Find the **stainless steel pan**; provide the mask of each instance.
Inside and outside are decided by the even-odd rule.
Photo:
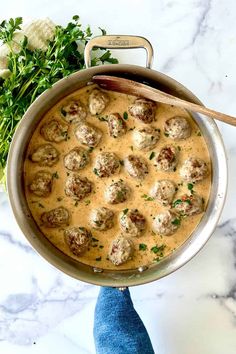
[[[28,143],[34,130],[45,113],[63,97],[84,86],[90,81],[94,75],[105,74],[120,76],[142,82],[165,91],[179,97],[198,104],[202,104],[195,95],[175,80],[157,71],[150,69],[153,57],[153,50],[151,45],[144,37],[126,36],[102,36],[93,38],[87,45],[85,49],[85,60],[87,69],[75,73],[61,80],[41,95],[29,108],[20,122],[14,136],[10,150],[7,169],[7,184],[10,201],[15,217],[23,233],[36,251],[57,268],[73,277],[86,282],[104,286],[123,287],[137,285],[153,281],[165,276],[178,269],[192,258],[204,245],[214,231],[223,208],[227,186],[227,167],[225,150],[222,139],[216,124],[212,119],[195,114],[194,118],[200,127],[208,146],[213,166],[212,185],[209,202],[205,213],[197,228],[186,242],[171,255],[157,264],[146,267],[124,271],[119,270],[111,271],[91,267],[78,262],[64,254],[51,244],[38,228],[29,210],[24,193],[23,180],[23,164]],[[119,64],[90,67],[91,57],[91,51],[92,47],[109,48],[145,48],[147,55],[146,69],[140,66]]]

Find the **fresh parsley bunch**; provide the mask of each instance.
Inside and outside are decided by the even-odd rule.
[[[78,50],[78,47],[83,49],[85,45],[92,35],[91,30],[89,26],[83,30],[78,16],[74,16],[71,22],[65,27],[57,25],[55,28],[55,34],[53,40],[49,41],[46,51],[39,49],[29,49],[27,36],[24,36],[18,46],[17,51],[12,48],[12,41],[16,32],[21,30],[22,21],[21,17],[4,21],[0,25],[0,41],[9,47],[8,62],[8,68],[11,74],[5,79],[0,78],[0,182],[4,183],[5,175],[5,168],[10,144],[17,125],[31,103],[43,92],[59,80],[85,67],[84,60],[83,50]],[[95,50],[92,62],[92,66],[103,64],[104,62],[117,63],[117,59],[112,57],[110,51]],[[101,29],[103,35],[107,33]]]

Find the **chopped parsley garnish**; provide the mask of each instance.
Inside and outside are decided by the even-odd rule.
[[[171,223],[174,225],[180,225],[181,221],[180,218],[175,218]]]
[[[102,249],[105,247],[102,245],[100,245],[99,248]]]
[[[99,240],[93,237],[92,236],[92,241],[95,242],[99,242]]]
[[[155,156],[155,152],[151,152],[150,157],[149,155],[149,160],[152,160]]]
[[[151,249],[151,253],[152,252],[159,255],[159,256],[163,256],[163,252],[166,247],[166,245],[164,244],[160,245],[162,246],[157,246],[157,245],[152,247]]]
[[[40,208],[45,208],[44,205],[39,202],[38,205]]]
[[[134,147],[133,149],[133,146],[130,146],[130,148],[133,152]]]
[[[93,147],[89,147],[88,152],[91,153],[93,152],[94,148]]]
[[[100,257],[102,256],[98,257],[94,260],[98,261],[101,261],[102,257]]]
[[[191,193],[192,195],[194,191],[193,190],[194,185],[192,183],[188,183],[187,186],[188,190],[192,192]]]
[[[202,135],[200,131],[197,131],[197,136],[201,136]]]
[[[181,147],[179,146],[177,146],[178,150],[181,151]]]
[[[126,120],[128,119],[128,113],[125,111],[123,114],[123,119]]]
[[[52,174],[52,178],[59,179],[59,176],[57,171]]]
[[[86,206],[90,204],[92,202],[89,200],[85,200],[85,204]]]
[[[61,197],[57,197],[57,201],[59,202],[63,200],[63,198]]]
[[[129,209],[127,208],[123,210],[123,214],[126,215],[127,214]]]
[[[77,207],[78,205],[78,201],[75,201],[74,206]]]
[[[145,201],[154,201],[154,198],[151,197],[146,194],[144,194],[140,197],[144,198]]]
[[[124,161],[122,160],[118,161],[121,163],[119,164],[123,166],[124,165]]]
[[[142,243],[140,244],[139,245],[139,250],[144,251],[147,249],[147,245],[143,243]]]
[[[169,137],[169,134],[168,133],[164,133],[165,136],[168,137]]]
[[[94,167],[93,171],[95,175],[99,176],[98,170],[95,168]]]

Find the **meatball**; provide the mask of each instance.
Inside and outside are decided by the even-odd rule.
[[[65,194],[70,197],[71,197],[79,201],[83,199],[91,193],[92,189],[92,183],[85,177],[80,177],[77,173],[73,175],[68,177],[65,184]]]
[[[175,170],[178,161],[177,158],[177,151],[175,147],[171,145],[167,145],[161,149],[156,159],[155,160],[155,166],[156,166],[158,170],[168,171],[172,171]]]
[[[167,236],[171,235],[175,232],[176,232],[180,225],[180,216],[175,212],[171,210],[167,210],[159,214],[157,214],[153,222],[153,231],[161,235]]]
[[[147,124],[153,122],[155,119],[156,104],[152,101],[147,100],[142,98],[137,98],[133,104],[129,106],[128,111],[129,109],[129,112],[133,117],[138,119],[144,123]]]
[[[92,227],[98,230],[103,231],[107,230],[112,228],[114,224],[114,212],[111,210],[105,207],[99,207],[101,208],[93,209],[90,216],[90,223]]]
[[[47,212],[42,213],[41,216],[41,220],[44,226],[52,228],[54,228],[69,225],[70,217],[70,215],[69,210],[63,207],[58,207],[56,208],[51,210]]]
[[[190,182],[197,182],[203,180],[208,174],[208,168],[206,163],[202,159],[190,157],[185,161],[183,165],[180,169],[180,175],[185,181]]]
[[[191,127],[187,119],[183,117],[175,116],[177,117],[173,117],[165,121],[164,128],[165,135],[166,135],[170,138],[176,140],[180,140],[188,138],[191,134]]]
[[[93,115],[101,114],[106,107],[109,102],[109,98],[107,94],[104,92],[98,89],[95,89],[90,93],[89,98],[89,107],[90,113]]]
[[[146,162],[142,157],[135,155],[128,155],[124,160],[124,166],[129,175],[134,178],[140,179],[144,179],[145,175],[148,174],[148,166]]]
[[[195,193],[191,195],[189,195],[185,194],[175,201],[174,204],[173,203],[175,209],[183,216],[191,216],[193,215],[202,213],[204,209],[204,202],[203,198]]]
[[[115,265],[119,265],[124,263],[131,259],[133,255],[134,251],[134,246],[132,240],[121,235],[117,237],[119,238],[114,239],[112,242],[110,247],[108,256],[111,262]]]
[[[82,169],[88,164],[89,160],[89,155],[87,151],[81,147],[76,147],[70,151],[65,155],[64,160],[64,165],[68,170],[73,171],[77,171]]]
[[[42,197],[46,197],[51,193],[52,187],[52,174],[46,171],[40,170],[42,171],[38,171],[35,175],[29,186],[29,188],[30,192],[31,192],[37,196]]]
[[[76,123],[76,124],[81,122],[84,121],[87,115],[87,111],[85,107],[80,100],[75,101],[73,100],[66,105],[61,108],[60,113],[61,111],[61,116],[69,123]]]
[[[70,228],[65,230],[64,233],[64,239],[70,250],[74,255],[79,256],[83,254],[87,251],[92,238],[90,231],[83,227],[72,227]]]
[[[130,194],[130,189],[128,185],[122,180],[118,180],[120,181],[113,182],[109,185],[105,192],[105,198],[108,203],[113,204],[117,204],[126,201]]]
[[[43,144],[36,148],[29,157],[30,158],[32,162],[37,163],[41,166],[48,166],[50,167],[57,163],[59,159],[59,153],[58,151],[53,145],[49,144]]]
[[[122,231],[127,235],[136,237],[141,235],[144,231],[146,227],[146,221],[144,217],[138,210],[139,209],[126,209],[121,212],[120,217],[120,226]]]
[[[154,198],[160,205],[167,206],[171,204],[173,200],[175,193],[176,195],[177,188],[174,182],[173,182],[169,180],[160,180],[156,182],[150,192],[150,196]]]
[[[103,152],[99,154],[98,154],[95,161],[94,168],[93,170],[96,175],[101,178],[104,177],[108,177],[115,174],[119,172],[120,168],[120,163],[118,158],[114,153],[108,152]]]
[[[101,131],[94,127],[90,125],[86,124],[81,124],[79,125],[78,125],[75,131],[76,138],[80,141],[79,142],[90,147],[94,147],[98,145],[101,139],[102,135]]]
[[[50,142],[54,142],[58,143],[67,139],[68,130],[68,126],[64,124],[62,124],[57,120],[54,119],[46,123],[41,127],[40,132],[44,139]]]
[[[160,130],[156,129],[151,126],[143,126],[136,129],[134,129],[132,139],[133,137],[134,146],[139,150],[148,151],[154,148],[159,140],[160,136]]]
[[[109,131],[110,136],[116,138],[117,138],[125,134],[127,130],[127,127],[125,122],[122,118],[119,113],[114,113],[109,115],[107,120]]]

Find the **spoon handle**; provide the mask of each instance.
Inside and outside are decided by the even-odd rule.
[[[106,89],[119,92],[124,93],[131,95],[143,97],[154,101],[187,109],[196,112],[204,114],[210,117],[234,126],[236,126],[236,117],[231,116],[205,107],[194,103],[189,102],[166,93],[159,90],[135,81],[130,80],[118,77],[111,76],[105,75],[97,75],[93,77],[93,81],[103,88]]]

